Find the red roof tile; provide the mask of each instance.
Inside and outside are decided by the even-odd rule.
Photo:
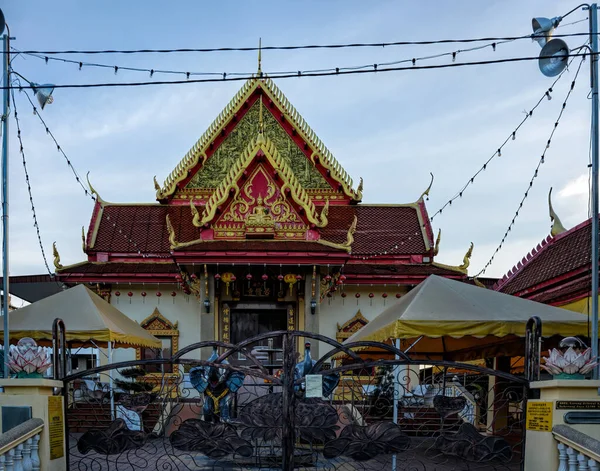
[[[126,253],[160,254],[169,252],[168,232],[166,226],[166,216],[168,213],[176,234],[176,240],[181,243],[199,239],[199,229],[193,226],[191,212],[189,206],[157,205],[117,205],[105,204],[101,220],[96,223],[98,230],[93,245],[87,250],[93,252]],[[332,206],[329,211],[328,224],[321,232],[321,239],[336,243],[345,243],[348,231],[356,214],[357,225],[351,252],[355,255],[379,253],[398,245],[398,249],[392,252],[397,255],[418,254],[428,253],[418,217],[418,209],[414,206]],[[244,245],[243,250],[252,250],[253,244],[263,250],[268,246],[273,248],[268,250],[296,250],[285,245],[293,242],[249,242]],[[338,251],[315,243],[309,250],[324,251]],[[243,245],[237,243],[222,242],[228,251]],[[215,250],[221,250],[215,241],[205,245]],[[302,248],[297,248],[301,251],[306,251],[306,242],[302,242]],[[200,243],[193,249],[200,250],[205,244]]]
[[[154,262],[144,263],[108,262],[104,263],[100,262],[86,262],[66,267],[58,272],[59,277],[63,278],[67,275],[74,273],[79,274],[97,274],[101,275],[112,274],[173,274],[178,273],[177,267],[173,262],[163,263],[158,263]]]
[[[427,276],[434,274],[441,276],[449,277],[466,278],[466,275],[456,271],[430,264],[406,264],[384,265],[378,265],[368,264],[362,265],[348,264],[344,266],[344,274],[349,275],[364,275],[397,276],[405,275],[408,276]]]
[[[555,237],[546,239],[540,244],[503,278],[498,283],[494,289],[509,294],[516,294],[540,284],[554,279],[578,269],[584,268],[590,265],[591,255],[591,219]]]

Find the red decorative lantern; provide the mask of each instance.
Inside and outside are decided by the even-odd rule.
[[[360,293],[356,293],[355,296],[355,297],[357,300],[357,306],[359,303],[359,299],[361,295]]]
[[[131,297],[133,296],[133,292],[129,291],[127,294],[130,300],[130,305],[131,303]]]
[[[222,276],[218,273],[214,275],[215,283],[215,287],[218,292],[220,284],[221,277]]]
[[[159,291],[157,291],[156,294],[157,297],[161,297],[162,295],[163,294]]]
[[[298,282],[302,280],[303,279],[302,275],[298,274],[297,276],[296,274],[296,279]]]
[[[277,278],[278,278],[279,281],[283,281],[284,277],[282,274],[279,274]]]
[[[251,281],[253,277],[252,274],[248,273],[246,276],[246,279],[250,281],[250,279]]]
[[[175,277],[177,281],[181,282],[182,281],[182,277],[181,274],[178,273]]]
[[[324,278],[326,282],[330,282],[332,278],[331,275],[327,274]]]
[[[115,294],[115,296],[119,297],[121,293],[119,292],[121,291],[116,291]]]
[[[345,292],[342,292],[341,295],[343,304],[344,306],[344,302],[347,295]]]
[[[386,299],[388,296],[388,295],[385,291],[383,294],[382,292],[382,297],[384,300],[384,307],[386,304]]]
[[[346,276],[342,274],[343,275],[340,275],[339,279],[342,283],[346,281],[347,277]]]
[[[236,281],[236,276],[234,275],[231,276],[231,281],[234,282]]]
[[[142,291],[141,294],[142,297],[144,297],[148,294],[144,291]]]
[[[372,293],[368,293],[370,294],[368,295],[370,299],[370,304],[372,307],[372,300],[374,296],[374,293],[370,292]]]
[[[145,303],[145,298],[147,294],[144,290],[143,292],[142,290],[141,295],[143,299],[143,303]]]
[[[397,299],[400,299],[401,298],[401,294],[400,293],[396,293],[396,295],[395,295]]]
[[[177,294],[174,290],[173,292],[172,290],[171,295],[173,299],[173,305],[175,302],[175,297]]]
[[[190,279],[193,281],[196,281],[198,277],[197,276],[195,273],[193,273],[190,275]]]
[[[217,281],[221,279],[221,275],[218,273],[214,275],[215,280],[217,280]]]
[[[262,276],[262,280],[265,281],[267,281],[269,277],[267,274],[263,274]]]

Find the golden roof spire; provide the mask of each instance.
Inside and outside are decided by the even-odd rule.
[[[549,192],[548,199],[549,209],[549,213],[552,224],[550,233],[554,237],[564,232],[567,230],[563,225],[558,216],[554,211],[552,205],[551,199],[552,187],[551,187]]]
[[[54,260],[53,262],[56,270],[60,270],[64,267],[61,263],[60,256],[57,249],[56,242],[53,242],[53,252]]]
[[[257,139],[257,143],[265,143],[264,132],[263,110],[262,94],[259,97],[259,134]]]
[[[258,69],[257,74],[260,78],[262,76],[261,61],[262,49],[261,42],[261,38],[259,38],[258,57]]]
[[[435,244],[434,249],[433,255],[436,256],[437,256],[439,252],[439,248],[441,239],[441,227],[438,232],[438,233]]]

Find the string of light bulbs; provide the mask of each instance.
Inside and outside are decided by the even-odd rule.
[[[545,161],[545,157],[551,145],[552,140],[555,133],[566,108],[568,101],[573,91],[580,71],[585,60],[585,56],[581,60],[573,80],[569,89],[553,127],[542,154],[536,166],[533,174],[529,182],[526,190],[512,219],[499,244],[488,261],[476,276],[481,276],[493,262],[496,255],[502,248],[520,213],[524,203],[528,197],[535,180],[538,176],[540,167]]]
[[[69,59],[61,57],[51,56],[28,52],[21,51],[13,47],[12,49],[16,54],[25,55],[42,60],[47,64],[52,61],[76,65],[80,71],[85,67],[93,67],[113,70],[116,75],[119,71],[130,71],[147,73],[151,78],[155,75],[162,74],[179,75],[184,76],[188,79],[196,76],[214,76],[218,77],[229,76],[247,76],[252,75],[252,72],[193,72],[177,70],[168,70],[157,68],[143,68],[101,63],[88,62]],[[496,42],[488,43],[478,46],[425,56],[376,64],[377,67],[387,67],[404,63],[417,62],[451,56],[454,63],[458,54],[491,48],[496,51],[497,46],[515,41],[517,39],[511,39]],[[374,67],[373,63],[344,67],[319,69],[309,69],[300,71],[301,74],[306,74],[352,70],[366,70]],[[297,74],[297,70],[275,71],[268,73],[274,75]]]
[[[31,184],[27,166],[25,151],[22,138],[22,134],[18,112],[14,96],[14,91],[11,90],[14,113],[14,117],[16,124],[17,132],[17,136],[19,143],[19,151],[21,155],[27,189],[33,218],[33,225],[36,231],[38,241],[45,267],[52,280],[55,276],[49,266],[43,244],[36,210],[33,198]]]
[[[335,49],[358,48],[381,48],[399,46],[411,46],[462,43],[468,43],[498,41],[509,41],[527,39],[534,39],[535,35],[530,33],[525,35],[515,36],[485,37],[457,39],[426,40],[418,41],[373,42],[357,43],[295,45],[273,46],[231,47],[199,48],[144,49],[119,50],[115,49],[95,50],[27,50],[22,52],[27,53],[49,55],[82,54],[94,55],[101,54],[141,54],[150,53],[155,54],[233,52],[270,51],[278,50],[283,51],[309,49]],[[589,36],[589,32],[554,34],[553,38],[558,38],[578,36]],[[561,28],[579,23],[588,18],[561,25]]]
[[[368,69],[360,69],[344,70],[338,67],[329,71],[305,73],[301,71],[283,74],[255,74],[239,76],[231,76],[225,71],[220,78],[215,77],[184,80],[161,81],[98,83],[76,84],[55,84],[52,88],[59,89],[107,88],[170,85],[177,85],[199,83],[246,81],[260,77],[275,79],[300,78],[334,76],[381,73],[390,72],[425,70],[431,70],[462,67],[469,67],[485,65],[511,63],[529,61],[538,61],[546,58],[550,59],[554,56],[528,56],[526,57],[516,57],[501,59],[441,64],[423,65],[416,65],[417,57],[404,61],[412,63],[412,66],[387,67],[380,67],[377,63],[370,65]],[[16,86],[12,85],[0,87],[0,89],[32,89],[34,84]],[[583,57],[584,53],[570,54],[570,57]],[[592,53],[596,56],[600,53]]]
[[[558,76],[550,86],[543,94],[529,111],[525,111],[525,116],[516,127],[504,140],[497,149],[450,199],[445,202],[430,218],[432,222],[436,216],[441,215],[444,209],[449,206],[458,199],[463,197],[465,191],[470,186],[474,184],[476,178],[487,169],[488,165],[497,157],[501,157],[503,148],[510,142],[516,140],[517,133],[526,122],[532,117],[534,112],[543,102],[551,100],[553,89],[568,69],[568,65]],[[570,65],[574,59],[569,60]]]
[[[99,204],[102,211],[105,207],[104,202],[98,197],[93,194],[84,184],[78,172],[50,129],[45,121],[38,111],[37,108],[26,90],[22,90],[32,107],[34,115],[38,117],[38,119],[56,146],[57,150],[64,158],[76,181],[82,189],[87,197],[88,197],[95,203]],[[117,226],[117,222],[111,219],[109,215],[104,211],[98,213],[108,221],[119,234],[123,236],[135,249],[139,255],[143,258],[170,259],[175,265],[180,273],[185,270],[179,264],[171,252],[167,255],[151,253],[142,253],[139,245],[131,237],[127,235],[127,231]]]

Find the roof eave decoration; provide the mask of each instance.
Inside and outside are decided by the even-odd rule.
[[[193,224],[197,227],[201,227],[211,222],[214,218],[220,205],[227,201],[231,193],[235,199],[240,190],[238,183],[242,177],[243,172],[248,168],[258,151],[262,150],[271,166],[279,172],[283,184],[280,189],[282,193],[289,189],[291,198],[304,209],[307,220],[317,227],[326,227],[327,221],[328,206],[318,215],[314,204],[296,178],[292,170],[281,156],[272,142],[261,133],[252,141],[248,145],[240,157],[232,166],[229,172],[207,201],[201,217],[197,218],[194,212]]]
[[[438,235],[437,236],[433,253],[434,256],[437,256],[439,252],[439,248],[441,239],[441,227],[438,231]]]
[[[354,233],[356,232],[357,222],[357,216],[355,215],[352,223],[348,230],[347,235],[347,239],[345,243],[340,244],[321,239],[320,238],[317,242],[322,245],[341,250],[344,250],[351,254],[351,247],[354,241]]]
[[[567,229],[563,225],[557,214],[554,211],[552,204],[551,198],[552,190],[551,186],[548,196],[549,214],[552,224],[550,233],[554,238],[558,235],[567,231]]]
[[[487,289],[487,288],[476,276],[472,278],[475,285],[482,288]]]
[[[53,242],[53,251],[54,261],[53,259],[54,266],[56,270],[60,270],[64,268],[62,264],[61,265],[60,257],[59,253],[57,249],[56,242]]]
[[[463,259],[463,263],[458,266],[453,266],[435,262],[431,263],[435,266],[451,270],[467,275],[468,273],[468,268],[470,265],[470,259],[473,252],[474,244],[471,242],[470,246]]]
[[[178,246],[178,242],[176,240],[176,236],[172,223],[171,223],[169,215],[167,213],[166,218],[166,223],[169,239],[169,243],[172,249],[177,247]]]
[[[185,179],[193,168],[197,166],[202,157],[202,165],[207,159],[207,149],[235,114],[258,87],[286,114],[287,118],[307,144],[313,149],[310,159],[314,164],[318,158],[320,164],[327,170],[330,177],[339,183],[344,193],[354,201],[359,203],[362,199],[362,188],[356,191],[352,189],[352,180],[343,168],[281,91],[270,78],[261,77],[252,77],[247,81],[224,109],[166,179],[162,187],[156,190],[157,200],[161,201],[172,195],[177,190],[177,184]]]
[[[425,197],[428,197],[434,181],[434,177],[433,173],[430,172],[431,180],[429,185],[427,188],[421,195],[417,201],[419,202],[423,201]]]
[[[104,202],[104,201],[99,194],[91,184],[89,178],[89,173],[91,172],[87,172],[86,177],[90,193],[95,196],[98,202],[100,203]]]

